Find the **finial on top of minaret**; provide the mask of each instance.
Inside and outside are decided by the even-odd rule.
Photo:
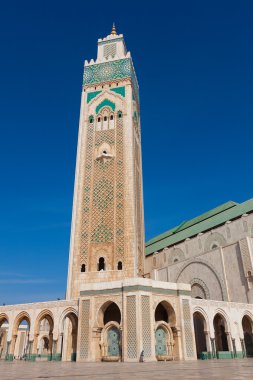
[[[117,35],[115,24],[114,22],[113,24],[111,34],[112,35]]]

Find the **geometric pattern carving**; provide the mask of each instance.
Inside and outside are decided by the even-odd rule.
[[[94,205],[100,209],[100,210],[105,209],[110,205],[112,204],[113,200],[113,187],[110,181],[109,181],[105,178],[102,179],[96,183],[96,185],[94,189]]]
[[[82,209],[81,229],[80,244],[80,249],[79,264],[87,264],[88,253],[89,241],[89,224],[90,210],[91,188],[92,159],[93,155],[93,143],[94,123],[90,123],[88,127],[87,136],[87,140],[85,152],[86,152],[85,163],[85,175],[84,179],[85,187],[83,192]]]
[[[226,245],[226,240],[222,234],[215,232],[213,233],[211,233],[207,238],[205,242],[204,250],[207,251],[213,250],[212,249],[213,242],[214,244],[215,242],[217,246],[221,246],[221,247]]]
[[[127,348],[127,354],[128,358],[133,358],[131,359],[137,358],[137,341],[136,320],[136,296],[127,296]]]
[[[124,155],[123,140],[123,118],[117,118],[116,137],[116,163],[117,161],[116,168],[116,248],[116,262],[122,261],[124,266],[124,158],[123,153]]]
[[[117,117],[118,109],[114,116],[117,121],[115,129],[108,130],[96,131],[95,125],[94,121],[88,124],[88,129],[87,134],[84,181],[82,208],[82,219],[81,224],[79,265],[89,265],[88,260],[88,250],[91,249],[90,243],[97,244],[115,242],[116,251],[111,251],[114,257],[112,261],[113,267],[112,269],[116,269],[119,261],[123,261],[123,270],[124,268],[124,248],[125,244],[124,237],[124,157],[123,134],[123,117]],[[110,159],[104,162],[94,158],[94,151],[99,148],[102,144],[108,144],[115,153]]]
[[[116,43],[112,43],[112,44],[105,45],[103,49],[103,53],[104,57],[108,59],[108,58],[110,55],[113,59],[116,53]]]
[[[94,243],[105,243],[113,241],[114,235],[114,179],[115,174],[114,165],[115,160],[112,158],[104,165],[102,161],[94,160],[93,174],[92,208],[91,213],[91,241]],[[115,144],[115,130],[105,130],[103,131],[97,131],[95,135],[95,145],[99,147],[102,143],[110,141],[110,145]]]
[[[210,299],[210,295],[209,290],[205,282],[198,278],[193,278],[190,283],[191,287],[193,288],[196,284],[198,285],[200,289],[198,289],[204,293],[204,297],[200,297],[206,299]],[[192,288],[191,292],[192,298],[197,298],[195,297],[199,295],[198,294],[194,294],[194,290]]]
[[[150,307],[150,297],[148,296],[141,296],[141,307],[142,327],[142,340],[143,344],[144,356],[149,357],[151,356],[151,328]]]
[[[188,299],[184,299],[182,300],[183,310],[184,330],[185,338],[186,354],[188,358],[193,357],[194,357],[193,338],[192,330],[191,317],[189,300]]]
[[[134,148],[135,170],[135,183],[136,191],[135,189],[136,199],[137,224],[138,248],[138,274],[141,275],[143,274],[143,269],[144,267],[143,262],[144,258],[142,244],[143,246],[143,230],[142,225],[143,227],[142,218],[142,185],[141,178],[140,147],[140,143],[137,135],[135,133],[134,144]]]
[[[90,300],[83,300],[82,303],[82,311],[80,327],[81,327],[80,342],[80,358],[84,358],[82,359],[88,358],[89,337],[89,320],[90,304]]]

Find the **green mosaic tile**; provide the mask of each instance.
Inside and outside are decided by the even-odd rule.
[[[125,87],[123,86],[121,87],[111,88],[111,92],[112,91],[119,94],[124,97],[125,97]]]
[[[87,103],[88,103],[93,99],[99,94],[103,91],[93,91],[95,92],[91,92],[87,93]]]
[[[134,91],[139,100],[139,90],[137,80],[131,58],[125,58],[119,60],[111,61],[99,64],[90,65],[85,67],[83,79],[83,85],[98,84],[98,83],[111,81],[116,79],[120,79],[131,78],[132,80]]]
[[[115,103],[112,102],[108,99],[104,99],[96,108],[96,114],[98,114],[101,108],[102,109],[104,107],[110,107],[114,112],[115,110]]]

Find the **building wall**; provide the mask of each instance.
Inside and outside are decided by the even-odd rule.
[[[253,278],[252,279],[253,267],[253,214],[248,214],[241,217],[233,221],[229,221],[224,224],[210,231],[205,232],[177,244],[172,247],[168,247],[158,252],[148,256],[145,261],[145,270],[146,276],[159,280],[174,282],[184,282],[192,285],[197,284],[205,291],[207,299],[231,301],[232,302],[253,302],[252,292]]]

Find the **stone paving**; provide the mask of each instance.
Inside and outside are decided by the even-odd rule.
[[[125,379],[146,380],[152,379],[159,380],[175,380],[206,379],[210,380],[215,379],[220,380],[227,379],[231,380],[248,379],[253,379],[253,359],[245,359],[243,360],[223,360],[183,362],[126,363],[80,363],[46,362],[35,363],[18,361],[11,363],[0,361],[0,380],[31,380],[35,379],[66,380],[125,380]]]

